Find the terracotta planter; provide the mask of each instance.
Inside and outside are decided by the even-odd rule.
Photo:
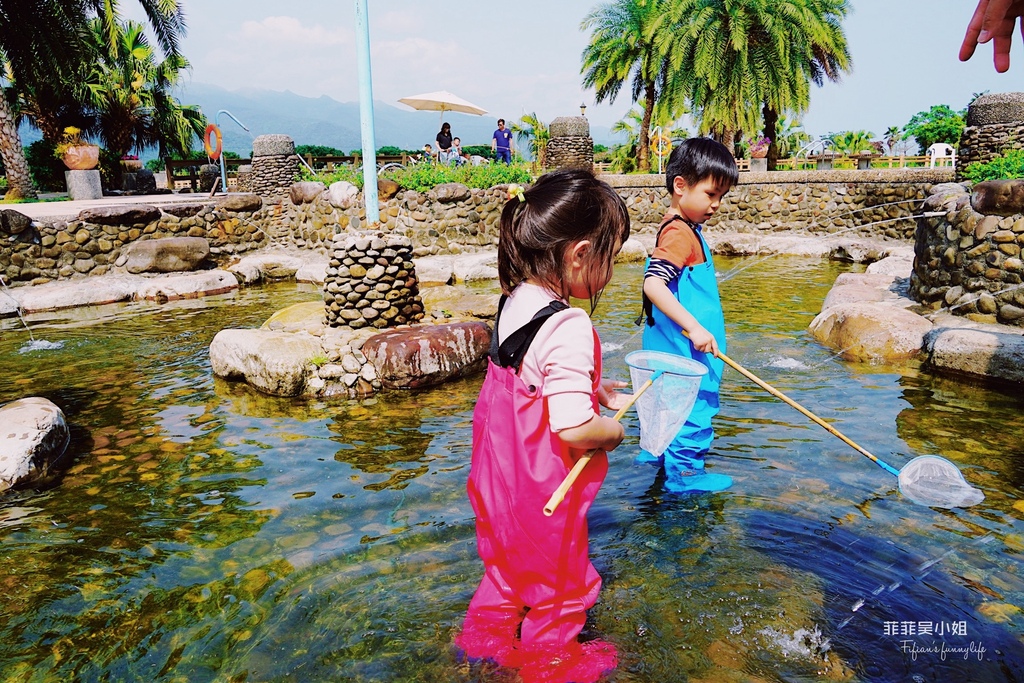
[[[88,170],[93,169],[98,165],[99,147],[95,145],[81,145],[68,148],[62,159],[69,170]]]
[[[142,168],[142,160],[125,160],[121,160],[121,164],[127,172],[136,172]]]
[[[768,153],[768,149],[767,148],[762,151],[751,151],[751,157],[757,159],[766,158]]]

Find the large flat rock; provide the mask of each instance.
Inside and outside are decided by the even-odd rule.
[[[135,291],[135,298],[162,301],[187,298],[191,298],[224,293],[238,288],[238,281],[232,273],[219,269],[179,275],[174,275],[155,278],[143,278],[138,284]]]
[[[1024,332],[1007,326],[972,324],[950,316],[943,319],[925,339],[928,364],[934,368],[959,374],[993,378],[1018,383],[1024,383]]]
[[[310,370],[312,359],[324,352],[318,338],[304,333],[292,333],[259,329],[224,329],[219,332],[212,341],[209,349],[212,369],[215,375],[223,378],[241,380],[267,394],[278,396],[296,396],[303,393]]]

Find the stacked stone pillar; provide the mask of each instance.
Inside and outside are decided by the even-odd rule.
[[[299,174],[299,160],[295,153],[294,141],[287,135],[274,134],[276,135],[263,135],[254,139],[250,181],[251,191],[262,197],[281,200],[286,195]]]
[[[327,322],[330,326],[357,329],[365,327],[384,328],[415,322],[423,318],[423,307],[413,263],[412,243],[409,237],[379,233],[340,233],[334,237],[334,247],[325,280],[324,295]]]
[[[1017,92],[982,95],[974,100],[968,108],[966,126],[960,138],[956,163],[956,181],[963,181],[962,171],[968,164],[977,162],[986,163],[1012,150],[1024,149],[1024,93]]]
[[[550,139],[547,146],[546,159],[546,165],[549,169],[578,168],[593,170],[593,141],[590,136],[588,120],[583,116],[570,116],[555,118],[549,126]]]

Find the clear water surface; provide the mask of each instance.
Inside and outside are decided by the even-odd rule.
[[[63,474],[45,489],[16,492],[0,499],[0,681],[514,681],[514,672],[460,662],[451,643],[481,573],[465,486],[470,456],[471,415],[481,376],[420,392],[388,392],[368,400],[279,399],[211,377],[209,341],[223,327],[255,327],[284,305],[319,297],[309,285],[278,284],[200,300],[112,305],[29,317],[35,345],[17,319],[0,322],[0,402],[40,394],[61,406],[73,428],[73,448]],[[778,255],[760,260],[718,259],[728,323],[730,355],[897,468],[915,455],[940,454],[956,462],[988,498],[970,510],[920,508],[898,494],[895,478],[727,368],[716,445],[708,468],[734,477],[733,489],[721,494],[681,498],[663,494],[654,468],[632,464],[639,429],[633,414],[591,516],[591,554],[606,583],[584,634],[613,641],[621,654],[614,681],[1024,681],[1024,502],[1024,402],[1018,390],[950,380],[927,372],[842,362],[805,332],[835,277],[848,267]],[[628,379],[623,355],[638,347],[639,266],[620,267],[594,317],[605,346],[606,375]]]

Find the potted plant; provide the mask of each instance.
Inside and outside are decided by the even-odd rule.
[[[756,139],[747,139],[746,142],[748,146],[750,157],[749,167],[751,171],[767,171],[767,156],[771,140],[765,137],[761,137]]]
[[[758,159],[767,157],[768,152],[771,141],[769,138],[761,137],[757,139],[748,139],[747,142],[750,152],[751,158]]]
[[[73,126],[65,128],[60,142],[55,147],[55,156],[63,161],[69,170],[91,170],[97,166],[99,158],[99,147],[85,141],[81,138],[81,130]]]
[[[137,155],[127,154],[121,157],[121,164],[127,172],[136,172],[142,168],[142,164]]]

